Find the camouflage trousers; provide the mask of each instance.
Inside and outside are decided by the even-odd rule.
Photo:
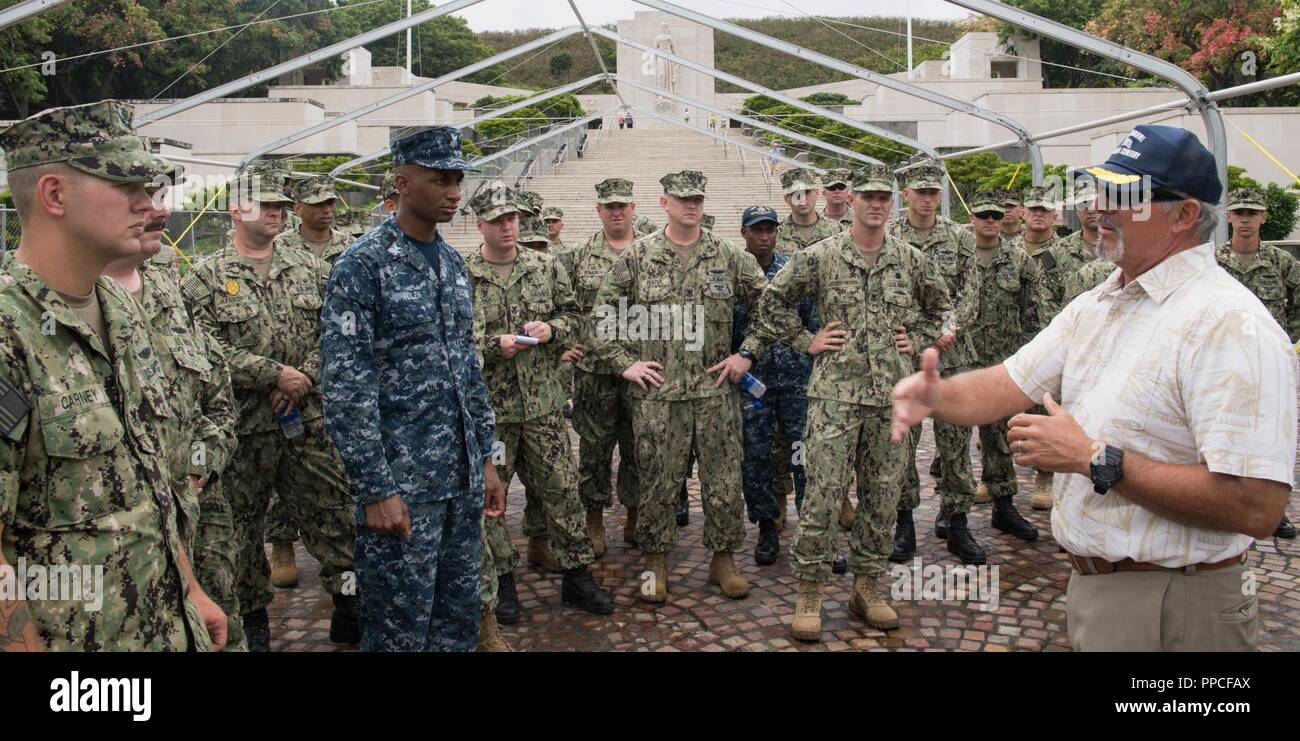
[[[585,531],[585,510],[578,494],[576,468],[573,462],[569,434],[562,415],[558,410],[533,420],[520,423],[497,423],[495,435],[504,448],[505,460],[496,466],[502,483],[508,489],[512,476],[517,474],[526,491],[524,533],[530,537],[545,537],[560,567],[565,570],[586,566],[595,560],[591,542]],[[485,540],[491,549],[495,573],[507,573],[518,561],[518,553],[511,542],[503,518],[488,522]]]
[[[856,470],[858,500],[855,523],[849,538],[850,549],[849,568],[855,574],[878,576],[886,571],[886,560],[892,549],[892,530],[895,524],[901,483],[907,452],[905,447],[890,442],[891,406],[869,406],[819,399],[810,399],[804,440],[806,452],[807,486],[796,538],[791,550],[793,570],[799,579],[826,582],[836,556],[837,517]]]
[[[223,479],[208,482],[199,496],[201,512],[193,547],[189,549],[194,575],[208,597],[226,613],[228,621],[226,651],[247,651],[247,645],[242,626],[241,611],[235,587],[235,574],[238,546],[230,502],[223,490]]]
[[[981,447],[982,472],[981,480],[987,487],[992,498],[998,498],[1015,495],[1019,491],[1011,453],[1007,437],[1009,417],[990,424],[979,426],[978,431]]]
[[[274,544],[295,543],[299,538],[299,531],[297,526],[290,521],[288,509],[277,492],[272,492],[268,514],[267,542]]]
[[[744,449],[742,472],[744,498],[749,521],[755,523],[764,519],[774,519],[780,515],[777,500],[780,495],[778,484],[783,483],[788,487],[792,475],[796,494],[796,506],[801,508],[805,490],[805,477],[802,452],[803,433],[808,403],[806,393],[801,389],[778,390],[770,388],[763,397],[761,406],[755,407],[752,397],[742,391],[742,410]],[[792,460],[792,443],[799,443],[801,454],[797,463]],[[778,470],[778,463],[785,471],[783,477]]]
[[[579,370],[575,372],[573,426],[579,437],[579,455],[578,484],[580,496],[586,510],[602,509],[612,504],[611,480],[613,452],[616,444],[619,452],[617,489],[619,502],[626,507],[636,507],[638,503],[640,488],[632,421],[632,400],[622,391],[627,382],[617,375],[588,373]]]
[[[952,514],[963,514],[969,512],[975,496],[975,483],[971,470],[969,446],[972,432],[971,428],[934,420],[933,427],[936,443],[936,454],[931,469],[931,475],[937,478],[937,489],[943,510]],[[917,472],[916,453],[923,429],[919,426],[912,429],[908,442],[908,460],[904,470],[904,480],[902,497],[898,509],[914,509],[920,505],[920,479]]]
[[[412,533],[408,536],[377,534],[362,525],[357,530],[356,557],[362,639],[359,645],[362,651],[442,652],[475,650],[479,638],[480,606],[481,530],[483,495],[478,491],[435,502],[408,503]]]
[[[242,611],[249,612],[264,608],[271,600],[270,569],[264,549],[267,510],[272,488],[282,496],[292,519],[302,527],[303,542],[308,552],[320,562],[322,583],[328,593],[338,593],[344,573],[352,570],[356,528],[355,509],[342,461],[324,426],[323,418],[304,422],[304,436],[290,443],[279,429],[240,436],[239,449],[223,475],[232,510],[239,552],[236,564],[237,594]]]
[[[677,544],[677,529],[675,516],[679,495],[690,472],[688,466],[692,451],[696,456],[705,518],[703,544],[710,552],[735,551],[743,544],[744,536],[741,470],[743,455],[742,425],[738,392],[733,386],[729,394],[685,401],[633,400],[633,420],[637,449],[637,460],[642,488],[636,535],[640,547],[644,553],[667,553]]]
[[[505,522],[505,515],[495,518],[481,517],[480,601],[483,610],[494,610],[498,603],[498,581],[501,576],[512,571],[519,559],[518,551],[511,544]]]

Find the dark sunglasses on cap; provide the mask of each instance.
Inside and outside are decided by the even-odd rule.
[[[1004,217],[1004,213],[1000,211],[982,211],[973,214],[974,218],[982,220],[999,220]]]

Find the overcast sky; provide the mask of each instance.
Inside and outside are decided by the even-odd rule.
[[[908,0],[865,2],[861,0],[671,0],[676,4],[698,12],[722,18],[786,16],[799,17],[809,14],[836,17],[859,16],[902,16],[907,12]],[[567,0],[485,0],[480,3],[455,14],[465,18],[474,31],[561,27],[575,22]],[[578,7],[587,21],[597,25],[632,17],[635,10],[653,10],[628,0],[577,0]],[[969,11],[941,0],[909,0],[914,18],[959,19],[970,15]]]

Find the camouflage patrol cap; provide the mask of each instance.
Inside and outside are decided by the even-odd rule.
[[[272,204],[293,204],[293,199],[287,195],[286,171],[268,167],[257,169],[251,168],[240,171],[227,186],[230,193],[237,202],[252,202]]]
[[[670,173],[662,177],[660,181],[665,193],[679,198],[704,197],[707,178],[702,172],[693,170],[685,170],[675,173]]]
[[[989,211],[1005,214],[1005,210],[1002,200],[1002,191],[985,189],[976,191],[970,198],[968,205],[970,213],[975,214]]]
[[[1011,189],[1000,189],[996,191],[1001,199],[1001,202],[1004,207],[1018,207],[1022,205],[1021,200],[1020,193]]]
[[[1267,211],[1267,200],[1265,195],[1260,189],[1245,187],[1232,190],[1229,194],[1226,207],[1229,211],[1241,209],[1246,209],[1260,211]]]
[[[296,202],[311,205],[316,205],[341,199],[335,190],[333,179],[327,175],[318,175],[303,179],[294,186],[293,197]]]
[[[520,198],[517,192],[507,186],[501,180],[495,180],[487,184],[476,193],[469,203],[470,208],[474,211],[476,218],[481,221],[492,221],[503,215],[520,212]]]
[[[541,217],[542,221],[553,220],[561,220],[565,217],[562,209],[555,207],[547,207],[542,210]]]
[[[700,219],[699,225],[705,229],[712,229],[716,221],[714,216],[710,214],[703,214]]]
[[[543,200],[541,196],[535,192],[524,190],[517,190],[516,194],[519,210],[534,217],[539,216],[543,208]]]
[[[373,217],[370,212],[359,209],[352,209],[335,216],[334,226],[352,236],[359,236],[370,230],[374,223]]]
[[[1052,200],[1047,188],[1040,186],[1036,186],[1023,189],[1021,201],[1026,208],[1031,208],[1036,207],[1050,209],[1054,210],[1057,206]]]
[[[542,221],[536,218],[526,218],[521,221],[518,236],[516,240],[519,244],[543,243],[549,245],[550,240],[548,231]]]
[[[793,168],[784,172],[781,177],[783,193],[788,194],[816,189],[817,176],[810,168]]]
[[[433,169],[479,172],[476,168],[463,157],[461,130],[454,127],[441,126],[424,130],[393,141],[391,147],[394,168],[407,164],[411,164]]]
[[[894,175],[887,165],[880,164],[871,164],[852,170],[852,190],[857,191],[884,191],[893,192],[895,185]]]
[[[596,204],[622,203],[633,203],[633,182],[623,178],[609,178],[596,184],[595,188],[597,195]]]
[[[395,173],[389,172],[382,177],[380,185],[380,194],[381,198],[387,198],[398,193],[395,183]]]
[[[829,188],[836,185],[843,185],[847,187],[851,184],[852,175],[851,170],[844,168],[835,168],[827,171],[822,178],[824,187]]]
[[[147,140],[133,133],[134,107],[120,101],[106,100],[91,104],[47,109],[0,131],[0,148],[4,150],[8,172],[41,165],[63,163],[81,172],[114,182],[144,182],[175,178],[180,170],[175,164],[149,151]]]
[[[904,178],[906,187],[913,190],[922,189],[942,189],[945,178],[943,167],[938,163],[932,160],[927,160],[922,163],[905,171]]]

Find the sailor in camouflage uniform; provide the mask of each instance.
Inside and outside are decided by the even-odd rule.
[[[1294,343],[1300,342],[1300,262],[1279,247],[1261,244],[1260,229],[1267,220],[1267,199],[1263,192],[1255,188],[1238,188],[1230,192],[1227,201],[1228,221],[1232,228],[1232,239],[1216,248],[1216,259],[1225,270],[1249,289],[1261,301]],[[1274,533],[1275,537],[1294,539],[1297,533],[1294,525],[1284,516]]]
[[[1086,264],[1079,269],[1074,276],[1068,277],[1065,282],[1064,298],[1067,304],[1080,295],[1102,284],[1113,273],[1117,266],[1108,260],[1102,259],[1097,259]]]
[[[847,229],[852,225],[853,215],[850,207],[852,199],[851,180],[851,170],[846,168],[835,168],[826,171],[822,178],[823,184],[823,194],[827,202],[822,213],[823,217],[839,223],[841,227]]]
[[[437,226],[454,218],[464,171],[474,170],[462,155],[459,129],[436,126],[392,143],[397,188],[402,194],[401,209],[353,245],[335,264],[326,294],[321,335],[326,422],[350,473],[358,527],[356,558],[361,603],[362,651],[472,651],[479,644],[480,619],[481,520],[504,514],[505,494],[491,460],[495,447],[494,420],[476,353],[470,279],[461,256],[438,234]]]
[[[131,293],[140,305],[151,332],[156,355],[162,363],[171,410],[164,426],[174,492],[180,504],[182,539],[197,578],[206,593],[222,608],[228,619],[227,651],[247,651],[234,583],[237,548],[231,508],[220,477],[237,448],[235,408],[228,365],[218,343],[192,319],[182,300],[173,252],[161,249],[169,211],[161,202],[161,194],[155,193],[155,206],[141,236],[142,254],[110,264],[103,273]]]
[[[638,514],[639,484],[631,417],[631,401],[619,369],[597,360],[591,352],[594,342],[596,295],[613,264],[637,237],[632,224],[635,212],[632,181],[621,178],[609,178],[596,184],[596,210],[603,227],[575,248],[566,260],[579,308],[582,325],[578,343],[568,351],[575,366],[573,429],[579,436],[579,492],[586,510],[587,531],[598,559],[605,551],[604,509],[612,504],[612,459],[614,448],[618,446],[619,464],[616,487],[619,501],[628,512],[623,541],[634,544]]]
[[[759,538],[753,555],[758,565],[775,564],[779,551],[779,519],[786,500],[774,491],[774,475],[776,458],[784,459],[784,469],[792,474],[797,508],[802,507],[805,485],[802,452],[796,459],[790,451],[796,444],[801,451],[808,402],[806,392],[813,362],[808,356],[783,343],[776,343],[752,369],[751,373],[765,385],[765,391],[760,400],[741,389],[744,440],[743,487],[749,521],[759,524]],[[774,251],[779,218],[774,208],[755,205],[743,211],[741,235],[748,251],[755,258],[769,282],[789,260],[786,256]],[[732,350],[738,353],[749,328],[752,314],[750,304],[738,303],[733,324]],[[806,330],[814,333],[820,329],[810,299],[798,304],[797,312]],[[782,450],[775,443],[779,429],[781,439],[791,441]]]
[[[975,258],[974,238],[969,231],[937,213],[945,181],[945,173],[939,162],[928,160],[905,171],[907,208],[900,218],[891,221],[887,229],[889,234],[924,253],[944,281],[951,304],[956,307]],[[966,519],[977,491],[970,464],[971,428],[935,421],[933,427],[936,447],[934,462],[930,469],[941,501],[941,509],[936,518],[936,533],[947,541],[947,549],[967,564],[984,564],[987,555],[969,531]],[[912,429],[908,442],[909,451],[904,476],[891,562],[910,563],[916,548],[913,512],[920,503],[920,481],[916,466],[916,451],[921,437],[921,427]],[[945,377],[967,370],[969,363],[961,346],[954,341],[955,331],[940,343]]]
[[[776,250],[787,257],[792,257],[807,247],[842,231],[843,227],[839,221],[822,217],[816,210],[819,193],[816,174],[809,168],[793,168],[782,173],[781,179],[785,201],[791,212],[778,228]]]
[[[875,628],[884,630],[899,627],[898,615],[879,594],[877,580],[886,570],[907,448],[889,443],[892,385],[912,372],[912,356],[939,338],[941,322],[952,309],[945,284],[924,253],[887,234],[885,227],[893,204],[894,177],[886,165],[871,165],[854,171],[854,226],[793,256],[764,291],[757,310],[758,328],[742,346],[760,358],[773,341],[781,341],[814,357],[805,434],[807,486],[796,539],[791,551],[794,571],[800,581],[792,633],[799,640],[820,640],[823,587],[830,575],[835,553],[835,518],[856,471],[859,504],[850,543],[849,568],[856,574],[849,610]],[[823,327],[815,336],[806,329],[794,310],[799,301],[812,297]]]
[[[743,450],[738,381],[753,363],[729,351],[736,302],[754,303],[766,282],[753,257],[713,233],[699,229],[707,178],[698,171],[688,170],[663,176],[660,204],[669,219],[665,229],[637,240],[615,261],[596,297],[594,356],[622,373],[633,401],[633,421],[642,494],[635,538],[646,555],[646,579],[639,588],[642,601],[665,602],[668,590],[667,554],[677,542],[675,509],[692,452],[698,459],[704,514],[704,546],[714,553],[707,578],[728,598],[746,597],[750,585],[736,569],[732,553],[743,544],[741,467]],[[626,312],[649,317],[649,322],[630,318]]]
[[[597,587],[587,566],[595,560],[590,541],[584,529],[584,511],[577,489],[577,476],[566,425],[560,412],[568,395],[561,373],[561,364],[550,343],[561,344],[581,329],[577,305],[565,268],[548,255],[519,248],[515,243],[518,216],[514,192],[497,181],[480,190],[470,203],[484,241],[467,262],[475,315],[475,332],[489,399],[496,416],[496,437],[503,445],[503,458],[497,469],[505,487],[516,472],[527,491],[526,509],[533,509],[545,528],[540,536],[529,534],[530,551],[540,551],[543,541],[563,575],[561,602],[597,614],[610,614],[614,608],[613,598]],[[511,613],[507,623],[518,622],[519,612],[512,571],[499,575],[498,594],[501,609]],[[498,517],[488,527],[505,531],[504,519]],[[539,340],[536,345],[518,343],[519,335]],[[493,558],[499,557],[494,541]]]
[[[301,221],[295,228],[282,230],[275,240],[275,248],[291,247],[304,250],[331,264],[355,239],[342,228],[338,228],[337,203],[341,200],[334,188],[333,180],[324,174],[301,180],[292,187],[293,207]],[[277,492],[273,492],[267,516],[267,540],[272,544],[271,565],[271,582],[278,587],[291,587],[299,583],[293,544],[299,539],[299,524],[292,521],[289,509]]]
[[[564,213],[562,209],[555,207],[544,207],[540,218],[546,227],[550,244],[550,252],[554,255],[558,255],[572,248],[563,241],[561,236],[564,226]]]
[[[274,243],[285,200],[273,175],[233,180],[229,213],[236,226],[235,244],[193,266],[180,285],[184,299],[199,323],[219,342],[229,362],[238,413],[239,453],[223,473],[232,508],[239,545],[237,590],[250,651],[270,650],[266,608],[273,596],[264,548],[267,510],[273,488],[288,510],[288,519],[299,527],[306,549],[320,562],[322,584],[332,596],[331,640],[354,644],[359,638],[356,597],[350,586],[355,532],[348,481],[341,460],[325,431],[320,398],[319,312],[330,266],[309,252]]]
[[[991,228],[998,213],[996,192],[980,190],[970,198],[973,214],[989,216],[975,221],[976,259],[967,279],[970,284],[963,292],[955,320],[959,330],[958,341],[964,343],[973,367],[985,367],[1002,362],[1035,335],[1041,327],[1041,317],[1050,312],[1050,296],[1045,286],[1040,262],[1021,249],[1014,247],[1001,231]],[[1017,482],[1007,438],[1007,419],[979,427],[982,467],[981,480],[993,499],[992,526],[1028,542],[1037,539],[1038,531],[1022,517],[1014,505],[1013,497],[1017,491]]]
[[[1000,189],[993,192],[1000,201],[1003,208],[1004,215],[1000,225],[1000,230],[1003,236],[1012,241],[1024,234],[1023,217],[1023,211],[1020,192],[1013,189]]]
[[[133,107],[115,100],[46,110],[0,131],[10,185],[24,232],[16,249],[0,258],[0,562],[20,570],[24,565],[95,570],[94,576],[72,572],[73,592],[0,599],[0,650],[119,651],[219,650],[226,641],[226,616],[206,595],[193,573],[181,533],[181,503],[176,494],[165,426],[171,409],[164,369],[151,344],[148,325],[133,297],[101,273],[109,263],[142,255],[139,226],[154,209],[148,188],[169,180],[176,167],[152,153],[132,131]],[[95,593],[74,589],[88,583]]]

